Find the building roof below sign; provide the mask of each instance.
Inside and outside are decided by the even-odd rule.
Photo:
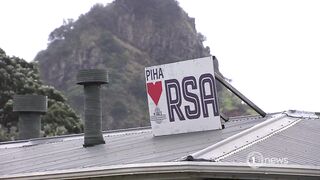
[[[313,113],[309,114],[301,112],[289,111],[291,112],[269,114],[264,118],[256,116],[231,118],[225,125],[225,129],[190,133],[167,136],[154,137],[149,127],[106,132],[102,133],[106,142],[107,143],[87,148],[83,148],[83,135],[64,136],[51,138],[44,138],[29,140],[0,143],[0,177],[19,177],[19,175],[27,173],[36,174],[55,172],[56,173],[67,171],[81,171],[89,168],[93,169],[101,167],[108,168],[116,166],[129,166],[132,164],[159,163],[165,165],[169,162],[172,163],[187,163],[183,162],[188,155],[193,156],[193,161],[188,163],[190,165],[200,163],[196,160],[208,161],[206,165],[217,166],[222,163],[231,163],[236,167],[236,165],[249,167],[246,163],[248,155],[252,152],[259,152],[266,158],[287,158],[288,163],[284,164],[266,164],[265,167],[271,167],[280,166],[285,168],[297,165],[305,167],[304,169],[309,169],[313,167],[316,169],[320,167],[320,157],[318,153],[320,150],[320,120],[318,116]],[[218,152],[222,150],[230,152],[218,157]],[[268,133],[268,128],[275,128],[273,132]],[[246,145],[239,146],[237,145],[247,141]],[[289,120],[291,120],[291,124],[283,124]],[[261,135],[261,131],[265,131],[265,136]],[[250,137],[258,134],[261,137]],[[281,125],[288,126],[281,129]],[[277,128],[282,130],[277,131]]]

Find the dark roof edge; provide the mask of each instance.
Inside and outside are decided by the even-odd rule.
[[[184,179],[185,178],[195,177],[208,178],[251,178],[277,178],[281,179],[296,178],[320,178],[320,166],[286,165],[269,165],[256,168],[252,168],[245,163],[207,162],[163,162],[161,163],[143,163],[137,164],[117,165],[76,169],[63,170],[17,174],[0,176],[0,179],[4,178],[5,179],[69,179],[102,177],[111,178],[121,177],[121,179],[172,179],[172,177]]]

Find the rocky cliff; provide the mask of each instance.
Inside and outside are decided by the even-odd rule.
[[[209,56],[210,52],[209,48],[203,46],[204,36],[197,32],[195,25],[195,19],[189,17],[187,13],[180,7],[177,1],[173,0],[117,0],[105,6],[97,4],[87,13],[80,16],[78,20],[74,21],[70,19],[61,26],[53,31],[49,37],[50,42],[47,49],[38,53],[34,61],[39,61],[41,77],[46,83],[54,86],[65,93],[71,104],[78,112],[82,112],[83,104],[82,91],[81,87],[76,86],[75,79],[77,71],[84,68],[106,68],[109,72],[111,81],[107,88],[103,88],[103,121],[104,129],[126,128],[131,127],[149,125],[147,109],[144,74],[144,67],[154,65],[201,57]]]

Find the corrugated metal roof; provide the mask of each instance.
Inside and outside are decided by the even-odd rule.
[[[259,166],[269,164],[290,164],[299,165],[320,166],[320,118],[314,113],[300,111],[288,111],[273,116],[267,120],[261,123],[223,140],[190,155],[187,160],[204,160],[217,162],[218,161],[225,162],[248,163],[248,165]]]
[[[151,129],[145,128],[108,132],[104,133],[105,144],[87,148],[83,148],[83,136],[78,135],[52,138],[47,138],[29,141],[5,143],[0,144],[0,175],[33,172],[41,172],[46,171],[68,169],[114,165],[137,163],[156,162],[174,161],[194,152],[198,151],[262,122],[271,117],[261,118],[253,116],[249,117],[230,119],[225,125],[226,128],[222,130],[209,131],[158,137],[153,137]]]
[[[320,119],[308,118],[304,118],[296,124],[283,131],[272,136],[247,148],[232,155],[222,160],[224,162],[246,162],[248,157],[250,153],[255,152],[261,153],[263,156],[263,158],[268,158],[269,160],[272,158],[278,159],[282,159],[286,158],[288,164],[312,165],[316,166],[320,166]]]
[[[271,158],[280,159],[282,169],[291,165],[300,165],[306,169],[309,167],[320,167],[320,120],[318,116],[313,113],[289,111],[284,113],[270,114],[265,118],[253,117],[232,118],[229,122],[225,123],[225,129],[212,131],[199,132],[158,137],[153,137],[152,133],[150,128],[142,128],[105,132],[104,137],[106,144],[99,145],[87,148],[83,148],[83,135],[76,135],[50,138],[36,139],[28,141],[10,142],[0,144],[0,177],[6,177],[2,175],[12,175],[24,173],[32,173],[60,172],[60,170],[78,170],[90,168],[109,167],[116,165],[121,165],[168,162],[173,161],[180,161],[184,157],[191,154],[195,160],[199,160],[220,161],[224,163],[233,163],[246,164],[248,160],[248,155],[254,152],[260,153],[264,158],[273,159]],[[231,152],[220,156],[219,153],[222,150]],[[276,164],[268,163],[268,167],[276,167],[280,163]],[[218,162],[209,162],[213,165]],[[285,157],[286,161],[282,161]]]
[[[300,119],[288,117],[284,114],[278,114],[259,124],[221,141],[206,148],[194,153],[190,155],[192,159],[203,159],[213,161],[218,161],[236,152],[262,140],[271,136],[276,133],[282,131],[298,122]]]

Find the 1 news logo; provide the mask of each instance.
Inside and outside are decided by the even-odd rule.
[[[248,154],[246,162],[251,168],[256,169],[264,165],[277,164],[287,164],[289,163],[288,158],[282,157],[264,157],[262,154],[262,153],[255,151]]]
[[[252,152],[248,154],[247,159],[247,164],[252,168],[256,169],[262,166],[262,165],[264,161],[263,155],[259,152]]]

